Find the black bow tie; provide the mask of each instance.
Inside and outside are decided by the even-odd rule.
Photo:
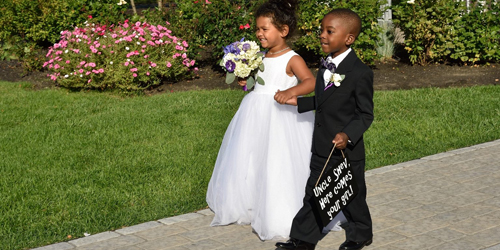
[[[321,59],[321,65],[325,68],[331,71],[332,73],[336,71],[336,66],[333,62],[329,62],[326,60],[322,58]]]

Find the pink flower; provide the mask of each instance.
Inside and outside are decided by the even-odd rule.
[[[183,41],[182,44],[184,47],[188,47],[188,43],[185,41]]]
[[[247,23],[244,27],[245,29],[249,29],[250,27],[249,23]]]
[[[144,57],[145,59],[149,57],[149,55],[144,55]]]
[[[103,67],[102,69],[101,67],[98,71],[100,72],[98,73],[103,73],[104,71]]]
[[[66,60],[66,64],[69,64],[70,62],[70,60]]]
[[[169,62],[167,62],[166,66],[169,68],[173,65]]]
[[[211,4],[212,3],[207,0],[206,1],[207,4]]]
[[[86,61],[82,61],[81,63],[80,61],[80,66],[84,65],[85,63],[86,65]]]
[[[183,59],[187,58],[187,57],[186,53],[183,53],[182,56]]]
[[[79,69],[79,73],[81,73],[81,74],[85,71],[83,69]]]
[[[147,70],[146,75],[148,75],[149,77],[150,73],[149,70],[148,72]]]
[[[239,27],[240,30],[243,30],[244,28],[243,24],[242,26],[241,24]]]
[[[87,18],[92,19],[92,16],[90,15],[87,16],[89,17]]]
[[[152,62],[151,65],[151,67],[156,67],[158,65],[156,63]]]
[[[93,80],[91,79],[89,79],[88,82],[89,83]]]
[[[137,75],[136,73],[133,73],[133,76],[134,78],[138,76]]]
[[[131,68],[130,70],[131,72],[135,72],[139,69],[135,68]]]
[[[91,73],[92,72],[88,71],[84,74],[88,75],[91,74]]]
[[[123,64],[126,66],[130,65],[129,64],[129,62],[128,61]]]

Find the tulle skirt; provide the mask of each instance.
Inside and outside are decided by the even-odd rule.
[[[288,238],[293,218],[302,205],[306,182],[309,175],[310,155],[314,117],[313,112],[298,114],[296,106],[280,105],[273,99],[274,93],[258,92],[254,91],[246,95],[226,131],[208,188],[207,195],[207,203],[215,214],[211,226],[225,225],[233,223],[244,224],[250,224],[262,240]]]

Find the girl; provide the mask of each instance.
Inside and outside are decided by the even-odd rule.
[[[250,224],[261,240],[288,238],[293,218],[302,205],[306,182],[309,175],[309,166],[314,116],[311,112],[299,114],[294,106],[281,105],[273,98],[278,91],[281,99],[308,94],[314,90],[315,79],[302,58],[292,51],[286,42],[296,28],[295,8],[298,0],[270,0],[261,6],[255,13],[257,26],[256,35],[262,46],[268,50],[263,61],[266,70],[257,73],[264,79],[265,85],[256,84],[254,90],[244,97],[225,134],[208,188],[206,200],[215,216],[211,224],[213,226],[235,223],[242,224]],[[238,83],[243,86],[247,83],[243,80]]]

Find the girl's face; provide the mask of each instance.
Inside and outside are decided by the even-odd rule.
[[[286,34],[286,30],[280,31],[273,25],[270,17],[261,16],[256,19],[256,36],[259,41],[264,48],[270,49],[277,46],[282,45],[285,41]]]

